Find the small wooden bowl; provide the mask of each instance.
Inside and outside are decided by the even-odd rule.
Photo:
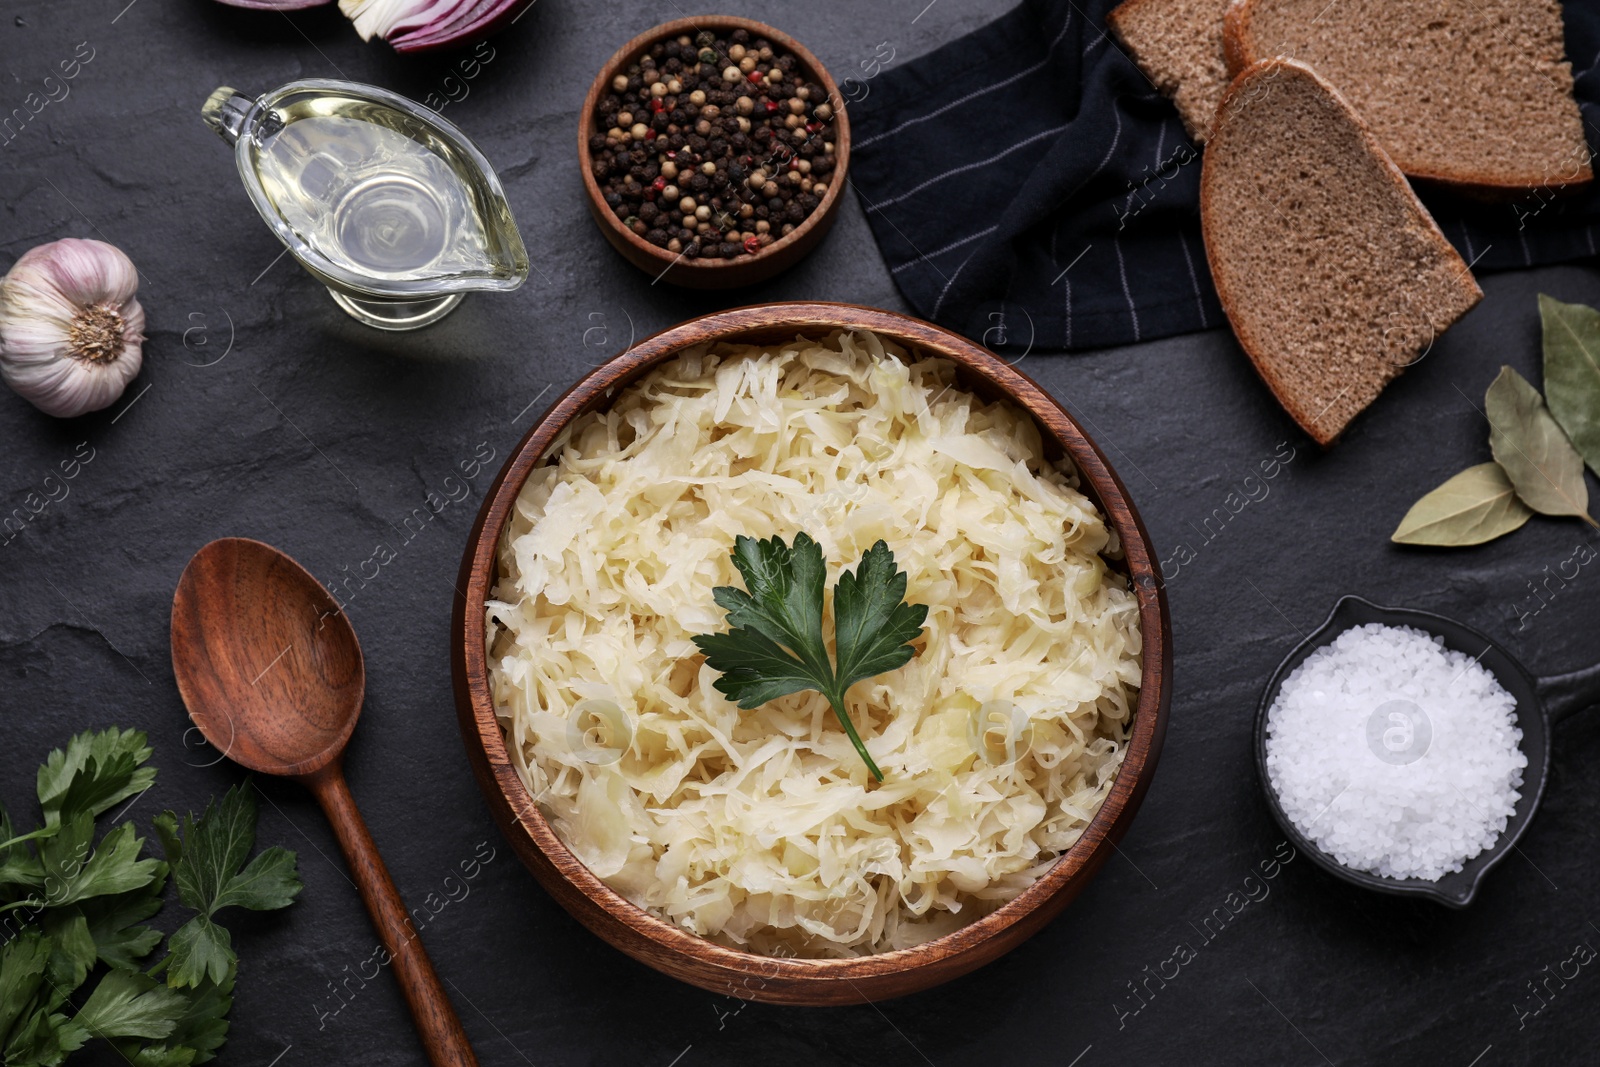
[[[695,319],[647,338],[582,378],[546,411],[514,451],[493,483],[468,540],[453,611],[453,670],[460,725],[473,770],[499,828],[538,880],[571,914],[610,944],[651,967],[707,990],[765,1002],[804,1005],[852,1004],[922,991],[972,970],[1010,951],[1056,916],[1096,873],[1127,829],[1152,778],[1166,727],[1170,695],[1171,637],[1166,600],[1149,537],[1123,485],[1101,452],[1058,403],[1028,378],[978,345],[941,328],[891,312],[846,304],[793,303],[751,306]],[[1142,682],[1128,752],[1109,796],[1077,842],[1035,883],[1015,899],[969,926],[914,948],[850,959],[779,959],[728,948],[691,934],[633,905],[601,881],[569,851],[546,820],[511,763],[492,699],[486,653],[486,604],[497,578],[497,548],[505,523],[530,472],[545,462],[552,442],[577,416],[608,405],[620,389],[691,345],[712,341],[776,344],[841,329],[873,331],[899,343],[914,355],[944,357],[956,363],[961,385],[986,399],[1007,399],[1036,417],[1047,454],[1068,456],[1081,474],[1082,489],[1101,509],[1126,550],[1123,564],[1138,602],[1143,648]]]
[[[578,159],[589,208],[605,237],[625,258],[654,278],[692,289],[724,289],[759,283],[793,266],[819,243],[833,223],[847,179],[850,133],[847,105],[832,77],[809,50],[781,31],[757,21],[733,16],[709,16],[668,21],[632,39],[606,62],[590,88],[579,116]],[[595,119],[599,99],[610,90],[611,80],[661,40],[707,30],[722,34],[741,28],[770,42],[775,49],[793,55],[813,81],[822,86],[834,107],[832,138],[835,145],[834,169],[828,180],[828,191],[815,211],[791,232],[754,255],[742,255],[734,259],[681,259],[678,254],[654,246],[627,228],[606,204],[599,184],[593,174],[589,138],[600,130]]]

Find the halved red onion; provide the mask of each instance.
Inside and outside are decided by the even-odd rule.
[[[516,17],[536,0],[339,0],[341,10],[352,20],[363,40],[377,36],[389,41],[398,52],[417,52],[467,43],[486,36],[505,22]]]
[[[240,8],[259,10],[294,10],[320,6],[332,1],[330,0],[217,0],[221,3]]]

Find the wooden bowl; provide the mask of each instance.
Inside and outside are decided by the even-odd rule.
[[[819,243],[833,223],[847,179],[850,133],[847,104],[832,77],[809,50],[781,31],[757,21],[733,16],[709,16],[668,21],[634,38],[613,55],[602,68],[587,94],[579,117],[578,160],[589,208],[606,239],[629,261],[656,279],[691,289],[719,289],[743,286],[766,280],[794,265]],[[791,232],[754,255],[742,255],[734,259],[680,259],[678,254],[654,246],[627,228],[606,204],[592,168],[589,138],[600,130],[595,119],[599,99],[608,91],[613,78],[660,40],[707,30],[720,34],[742,28],[769,41],[775,49],[792,54],[814,82],[821,85],[834,108],[832,139],[835,144],[835,166],[828,182],[828,191],[815,211]]]
[[[582,378],[546,411],[517,447],[493,483],[468,540],[453,611],[453,670],[460,725],[473,770],[499,828],[538,880],[571,914],[610,944],[645,964],[707,990],[765,1002],[807,1005],[858,1003],[922,991],[992,961],[1038,931],[1081,891],[1122,838],[1154,774],[1168,715],[1172,639],[1165,596],[1147,533],[1121,481],[1102,453],[1061,406],[1037,385],[985,349],[949,331],[891,312],[846,304],[788,303],[741,308],[695,319],[647,338]],[[901,344],[913,355],[940,356],[955,362],[962,386],[987,399],[1006,398],[1036,417],[1047,454],[1068,456],[1082,475],[1082,491],[1095,501],[1119,536],[1139,610],[1143,655],[1142,683],[1127,754],[1109,795],[1078,841],[1033,885],[997,911],[951,934],[909,949],[850,959],[778,959],[728,948],[684,931],[627,901],[596,877],[569,851],[545,819],[511,763],[493,703],[486,659],[486,602],[497,578],[497,542],[526,479],[572,419],[610,403],[620,389],[689,346],[710,341],[781,343],[842,328],[873,331]]]

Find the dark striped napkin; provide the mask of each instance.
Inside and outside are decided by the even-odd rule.
[[[1226,324],[1206,268],[1197,212],[1200,156],[1170,104],[1151,85],[1104,26],[1115,0],[1026,0],[1016,9],[967,37],[852,86],[852,181],[900,292],[920,314],[996,349],[1084,349],[1147,340]],[[1422,189],[1423,198],[1448,237],[1477,272],[1564,261],[1596,254],[1600,217],[1600,187],[1574,197],[1531,196],[1517,203],[1489,206]],[[1567,0],[1567,46],[1592,149],[1600,145],[1600,2]]]

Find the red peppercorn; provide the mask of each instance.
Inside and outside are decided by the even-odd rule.
[[[652,128],[646,130],[646,140],[655,140],[659,132]]]
[[[661,98],[657,97],[652,99],[650,105],[651,112],[659,112],[665,110],[665,101]]]
[[[808,133],[815,133],[822,129],[824,125],[820,122],[813,122],[806,124],[805,128]]]
[[[756,84],[763,80],[763,74],[757,70],[753,70],[748,74],[748,79],[752,84]]]
[[[764,102],[765,110],[769,113],[774,113],[779,110],[779,105],[774,101],[769,99]]]
[[[657,176],[651,184],[651,188],[658,193],[664,190],[667,183],[665,177],[661,176]]]
[[[746,238],[743,243],[743,247],[746,253],[754,255],[760,250],[760,243],[757,235],[751,235]]]

